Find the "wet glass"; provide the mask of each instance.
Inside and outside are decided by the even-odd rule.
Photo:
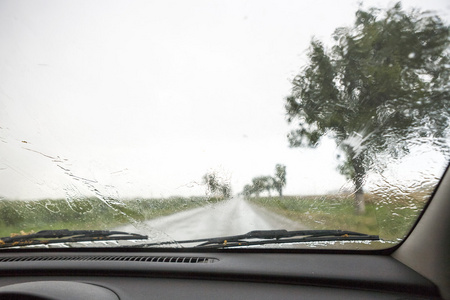
[[[357,2],[241,1],[214,2],[210,1],[94,1],[64,2],[40,1],[2,1],[0,9],[0,166],[0,236],[24,235],[43,230],[118,230],[148,235],[147,243],[241,234],[254,230],[304,230],[339,229],[379,235],[381,241],[354,241],[267,245],[263,247],[365,249],[387,248],[400,242],[414,224],[449,163],[449,6],[442,1],[410,1],[399,4],[382,1]],[[114,247],[131,242],[113,241],[98,243],[74,243],[75,247],[93,246]]]

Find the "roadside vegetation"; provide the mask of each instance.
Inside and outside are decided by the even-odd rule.
[[[393,241],[406,235],[417,218],[426,202],[428,193],[413,193],[400,199],[393,197],[389,199],[384,198],[371,194],[366,194],[366,210],[364,214],[354,215],[354,200],[352,195],[297,196],[246,198],[250,202],[305,225],[309,229],[338,229],[355,231],[378,235],[383,239]]]
[[[215,203],[224,199],[221,197],[191,197],[187,198],[179,197],[171,197],[163,199],[137,199],[117,201],[110,199],[103,201],[97,198],[67,199],[47,199],[32,201],[20,201],[4,200],[0,201],[0,237],[7,236],[13,233],[59,229],[68,229],[72,230],[81,229],[110,229],[118,226],[151,219],[158,217],[172,214],[176,212]]]

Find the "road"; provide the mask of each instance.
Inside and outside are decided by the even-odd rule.
[[[167,216],[154,219],[146,222],[137,228],[131,225],[121,227],[115,229],[132,232],[141,231],[145,231],[158,239],[180,240],[241,234],[254,230],[283,229],[290,230],[298,230],[307,229],[303,225],[248,202],[241,198],[236,197],[230,200],[221,202],[216,204],[184,211]]]

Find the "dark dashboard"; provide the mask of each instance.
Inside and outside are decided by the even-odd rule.
[[[388,255],[291,253],[233,253],[217,252],[195,253],[166,252],[150,253],[135,253],[59,252],[15,255],[1,254],[0,259],[0,299],[7,299],[204,299],[286,299],[293,298],[316,299],[422,299],[439,298],[439,291],[432,282]]]

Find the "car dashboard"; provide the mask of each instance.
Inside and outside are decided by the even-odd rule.
[[[388,255],[337,253],[280,253],[244,252],[232,253],[228,251],[186,253],[177,251],[144,253],[140,252],[118,252],[106,254],[98,251],[90,252],[59,251],[51,253],[27,253],[12,255],[3,252],[0,257],[0,299],[197,299],[285,299],[294,298],[317,299],[422,299],[439,298],[439,291],[433,283],[413,270]]]

